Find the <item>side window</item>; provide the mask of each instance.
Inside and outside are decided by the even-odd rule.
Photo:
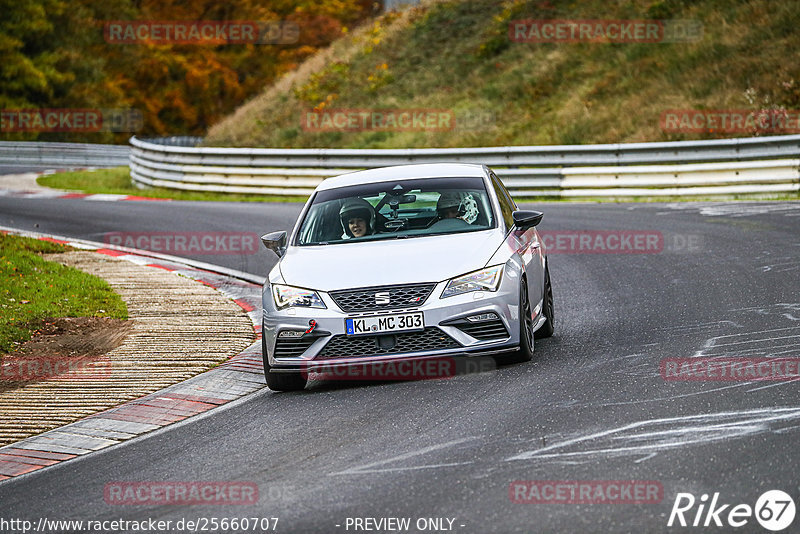
[[[515,209],[515,206],[507,191],[495,174],[491,173],[493,186],[501,208],[501,214],[504,221],[507,232],[513,225],[513,218],[512,214]]]

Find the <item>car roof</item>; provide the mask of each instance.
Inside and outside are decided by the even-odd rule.
[[[325,190],[363,184],[429,178],[464,177],[486,177],[486,172],[483,165],[458,163],[434,163],[432,164],[415,164],[394,166],[358,171],[328,178],[319,185],[317,190]]]

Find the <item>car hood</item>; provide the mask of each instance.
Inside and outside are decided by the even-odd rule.
[[[385,285],[442,281],[484,267],[505,237],[500,229],[468,233],[400,239],[392,239],[370,242],[334,244],[319,246],[291,246],[280,262],[280,272],[286,284],[324,291]]]

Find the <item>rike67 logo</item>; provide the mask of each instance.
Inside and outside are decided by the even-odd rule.
[[[690,493],[677,493],[669,518],[667,526],[718,527],[738,528],[749,524],[754,516],[756,520],[764,529],[775,532],[784,530],[791,525],[795,517],[796,509],[794,500],[786,493],[780,490],[769,490],[762,494],[757,500],[753,508],[748,504],[741,504],[733,505],[720,502],[720,493],[714,493],[710,501],[708,494],[703,494],[698,500]]]

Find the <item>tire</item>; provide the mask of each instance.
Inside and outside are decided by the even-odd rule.
[[[549,268],[546,263],[545,272],[545,279],[543,297],[543,307],[542,312],[546,319],[546,321],[544,325],[536,331],[535,336],[536,339],[540,339],[550,337],[554,334],[554,305],[550,277],[549,272]]]
[[[262,321],[262,356],[264,372],[267,385],[271,390],[283,392],[286,391],[296,391],[303,390],[307,384],[307,380],[300,372],[284,373],[278,373],[271,371],[268,358],[268,354],[266,346],[266,342],[263,335],[264,330]]]
[[[519,310],[520,344],[518,349],[509,355],[505,360],[510,363],[520,363],[529,361],[533,358],[534,348],[533,321],[531,315],[531,310],[530,301],[527,289],[527,283],[524,277],[520,285]]]

